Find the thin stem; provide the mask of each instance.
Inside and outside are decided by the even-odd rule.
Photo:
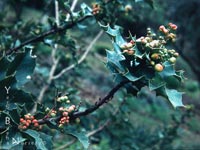
[[[56,33],[60,33],[68,29],[70,29],[76,25],[76,24],[81,22],[88,18],[93,17],[91,16],[85,16],[81,18],[75,22],[72,22],[68,24],[66,24],[62,26],[55,28],[54,26],[54,28],[39,35],[26,41],[22,43],[18,46],[10,49],[6,51],[6,55],[10,55],[11,53],[16,52],[20,49],[29,44],[39,42],[43,40],[44,38],[48,36]]]
[[[77,118],[82,116],[86,116],[91,113],[95,111],[101,106],[106,103],[113,98],[114,94],[122,87],[126,84],[132,82],[128,80],[124,81],[123,81],[118,84],[113,88],[110,91],[103,99],[98,99],[100,100],[96,101],[95,105],[94,105],[91,107],[83,111],[77,112],[75,112],[70,115],[70,119],[73,120]],[[60,116],[55,117],[57,118],[50,118],[42,119],[38,120],[39,125],[40,124],[44,124],[50,121],[51,120],[57,121],[58,120],[62,117]]]
[[[53,76],[53,79],[58,79],[59,78],[65,73],[70,70],[74,68],[79,64],[80,64],[84,61],[87,56],[89,52],[92,48],[93,46],[101,36],[103,33],[103,31],[100,31],[93,40],[87,48],[83,55],[82,56],[78,61],[76,64],[73,64],[65,68],[59,73],[57,75]]]

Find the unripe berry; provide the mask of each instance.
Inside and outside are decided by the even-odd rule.
[[[125,7],[125,11],[128,12],[132,10],[132,6],[129,4],[128,3]]]
[[[27,129],[27,126],[22,126],[22,129]]]
[[[151,55],[151,59],[156,60],[158,60],[160,57],[158,53],[155,53]]]
[[[63,111],[64,109],[65,108],[61,107],[60,106],[59,111]]]
[[[58,124],[60,125],[57,127],[62,128],[65,126],[63,124]]]
[[[177,52],[173,54],[176,58],[177,57],[179,56],[179,52],[178,54]]]
[[[28,115],[23,116],[26,118],[24,119],[30,119],[30,116]]]
[[[154,67],[155,70],[159,72],[163,71],[164,67],[160,64],[156,64]]]
[[[136,52],[133,50],[128,50],[127,54],[130,55],[132,55]]]
[[[129,43],[126,44],[126,46],[128,49],[133,47],[133,44],[129,42]]]
[[[57,115],[54,113],[49,114],[52,116],[50,117],[55,117]]]
[[[124,43],[125,44],[121,44],[120,47],[122,49],[126,49],[126,44]]]
[[[150,63],[153,67],[155,64],[155,62],[154,61],[150,61]]]
[[[128,50],[123,50],[123,53],[128,53]]]
[[[175,57],[171,57],[170,59],[169,57],[169,62],[174,63],[176,62],[176,58]]]
[[[45,110],[45,112],[49,112],[50,110],[48,106]]]

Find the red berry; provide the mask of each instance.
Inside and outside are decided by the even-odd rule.
[[[163,31],[165,28],[162,24],[159,28],[160,31]]]
[[[35,119],[31,122],[34,123],[38,123],[38,120]]]
[[[63,114],[62,115],[66,117],[67,115],[68,117],[68,112],[63,112]]]
[[[27,124],[28,122],[30,125],[31,121],[32,120],[27,120]]]
[[[25,125],[26,124],[26,120],[23,120],[21,123]]]
[[[20,122],[23,122],[25,120],[22,118],[20,118]]]
[[[27,128],[30,124],[31,123],[26,122],[25,126],[26,124]]]
[[[34,123],[34,127],[38,127],[40,125],[38,123]]]

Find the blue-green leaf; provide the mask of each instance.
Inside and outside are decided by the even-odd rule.
[[[124,68],[123,67],[120,63],[120,61],[125,60],[125,57],[121,54],[114,52],[116,51],[111,51],[107,50],[106,53],[107,51],[107,61],[112,63],[122,71],[124,71]]]
[[[88,149],[90,142],[89,144],[89,140],[85,133],[80,133],[73,131],[75,132],[68,133],[68,134],[73,136],[77,138],[81,143],[85,149]]]
[[[180,107],[184,106],[182,102],[182,93],[177,91],[177,90],[172,89],[168,89],[166,88],[165,90],[169,100],[174,107],[177,108],[175,107]]]
[[[7,75],[7,76],[15,74],[15,77],[17,81],[17,87],[21,87],[22,86],[27,82],[29,81],[32,74],[34,70],[36,62],[35,59],[36,58],[31,55],[31,50],[27,50],[23,53],[19,53],[11,63],[8,68]]]
[[[174,66],[168,62],[166,62],[162,64],[165,66],[165,67],[163,71],[159,73],[158,74],[163,78],[165,78],[171,76],[176,75],[174,68]]]
[[[149,88],[151,91],[159,88],[167,84],[158,76],[156,76],[156,77],[149,80]]]
[[[44,137],[44,134],[41,135],[40,133],[34,130],[29,129],[23,132],[27,134],[30,136],[33,138],[34,138],[35,142],[35,147],[36,145],[37,149],[42,150],[48,150],[47,147],[47,146],[53,144],[50,142],[51,143],[45,141],[46,138],[50,139],[50,137],[46,135]]]

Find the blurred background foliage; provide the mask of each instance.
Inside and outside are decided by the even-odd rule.
[[[123,35],[127,37],[129,32],[138,37],[145,35],[146,27],[151,27],[153,31],[157,32],[159,25],[172,22],[178,25],[177,41],[174,46],[181,56],[178,60],[176,67],[185,71],[185,75],[187,79],[182,86],[182,91],[186,91],[183,97],[184,104],[190,104],[194,106],[194,111],[189,111],[182,109],[173,109],[167,102],[145,88],[138,94],[138,98],[125,94],[125,90],[121,90],[114,98],[113,100],[91,115],[81,118],[72,124],[73,130],[90,132],[107,123],[103,129],[90,137],[90,149],[93,150],[152,150],[161,150],[189,150],[187,149],[197,150],[200,146],[200,125],[199,121],[200,117],[200,89],[199,85],[200,79],[200,61],[199,57],[200,37],[200,0],[186,0],[178,1],[170,0],[166,1],[160,0],[154,0],[154,9],[145,3],[140,3],[132,4],[132,1],[127,1],[127,5],[132,5],[131,10],[125,10],[124,6],[116,9],[123,9],[114,20],[118,25],[123,26]],[[81,109],[83,109],[104,95],[114,84],[112,76],[107,70],[104,64],[105,60],[105,49],[111,49],[111,42],[105,33],[95,44],[83,62],[50,84],[43,98],[44,103],[50,107],[54,96],[57,89],[63,93],[68,93],[72,102],[77,104],[82,100]],[[51,20],[54,16],[54,0],[2,0],[0,3],[0,52],[2,55],[2,50],[19,45],[22,42],[30,38],[50,29],[52,25]],[[99,28],[92,19],[64,33],[53,40],[51,36],[42,43],[35,43],[34,54],[38,55],[37,62],[37,66],[31,82],[27,84],[25,88],[36,96],[41,92],[41,88],[46,84],[52,63],[51,56],[52,47],[50,45],[55,42],[60,44],[57,55],[61,58],[56,73],[60,72],[64,68],[75,63],[82,55],[87,47],[98,32]],[[60,134],[53,130],[49,134],[54,134],[54,148],[58,149],[67,143],[72,141],[75,144],[69,145],[68,149],[83,149],[82,145],[69,136]],[[84,2],[92,7],[93,0],[84,1],[80,0],[75,10],[79,10],[79,4]],[[110,8],[112,13],[116,8]]]

